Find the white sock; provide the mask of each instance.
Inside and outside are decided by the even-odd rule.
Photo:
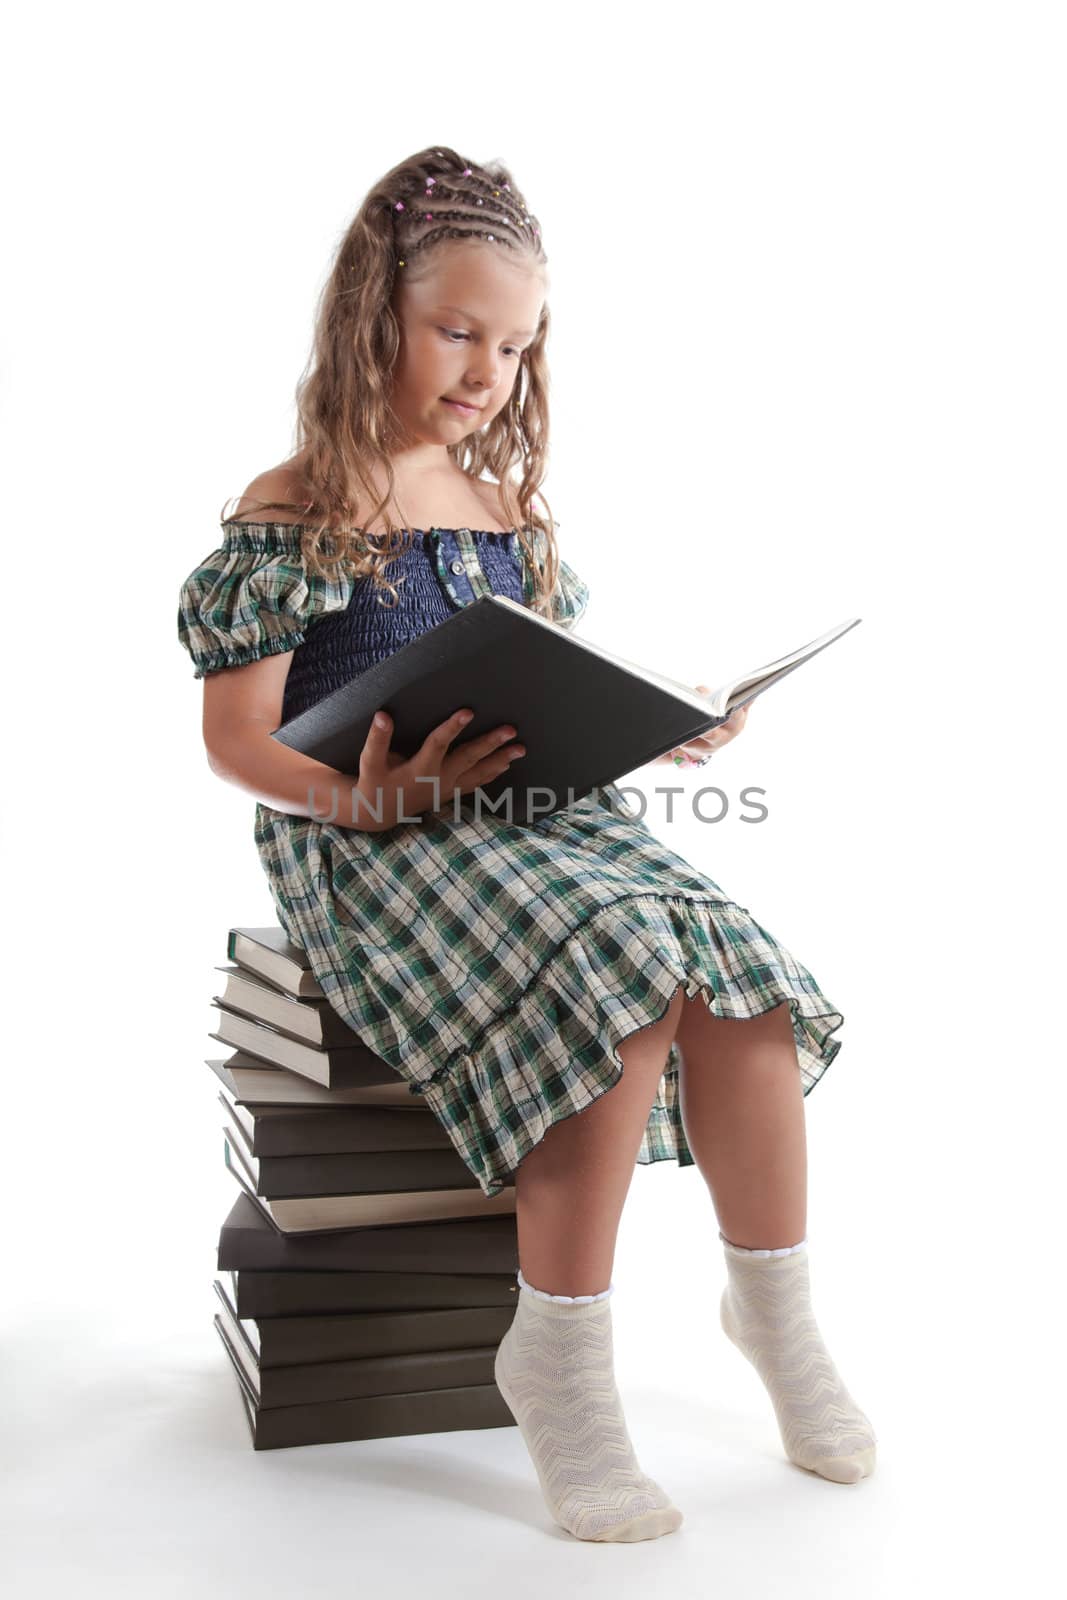
[[[786,1454],[797,1464],[835,1482],[852,1483],[874,1472],[877,1439],[870,1422],[852,1398],[826,1348],[810,1304],[807,1240],[782,1249],[752,1250],[734,1245],[720,1232],[728,1268],[728,1281],[720,1301],[720,1319],[724,1332],[755,1366],[770,1393]]]
[[[660,1486],[640,1469],[628,1432],[613,1371],[613,1346],[609,1298],[615,1285],[594,1296],[555,1296],[530,1286],[519,1271],[520,1292],[515,1316],[497,1351],[495,1380],[517,1423],[535,1467],[545,1502],[555,1522],[582,1540],[632,1542],[675,1531],[684,1518]]]

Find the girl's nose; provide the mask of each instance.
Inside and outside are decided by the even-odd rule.
[[[487,392],[492,390],[499,380],[499,365],[493,358],[486,356],[482,362],[468,369],[467,380],[471,385],[482,388]]]

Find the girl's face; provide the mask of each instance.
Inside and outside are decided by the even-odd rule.
[[[501,249],[482,242],[455,241],[436,249],[432,273],[418,283],[405,282],[401,267],[392,305],[401,330],[400,349],[393,375],[391,405],[408,432],[410,445],[452,446],[464,436],[485,427],[517,394],[522,355],[534,337],[545,298],[543,273],[507,260]],[[448,403],[449,399],[464,401],[476,409],[466,412]]]

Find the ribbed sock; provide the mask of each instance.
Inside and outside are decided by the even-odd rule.
[[[720,1322],[726,1334],[756,1368],[770,1394],[786,1454],[796,1464],[835,1482],[852,1483],[874,1472],[877,1440],[870,1422],[852,1398],[826,1348],[810,1304],[807,1240],[783,1249],[752,1250],[734,1245],[719,1231],[727,1262],[728,1280],[720,1302]]]
[[[610,1298],[615,1285],[594,1296],[554,1296],[529,1285],[519,1271],[520,1292],[515,1316],[497,1351],[495,1380],[517,1423],[536,1470],[544,1500],[554,1521],[577,1538],[605,1542],[634,1542],[674,1531],[684,1518],[658,1483],[642,1472],[634,1453],[614,1376]]]

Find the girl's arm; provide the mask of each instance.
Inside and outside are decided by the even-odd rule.
[[[218,776],[249,793],[265,805],[296,816],[328,819],[352,815],[351,795],[356,779],[284,745],[269,736],[281,725],[283,694],[293,652],[287,651],[208,674],[203,678],[203,737],[209,765]]]

